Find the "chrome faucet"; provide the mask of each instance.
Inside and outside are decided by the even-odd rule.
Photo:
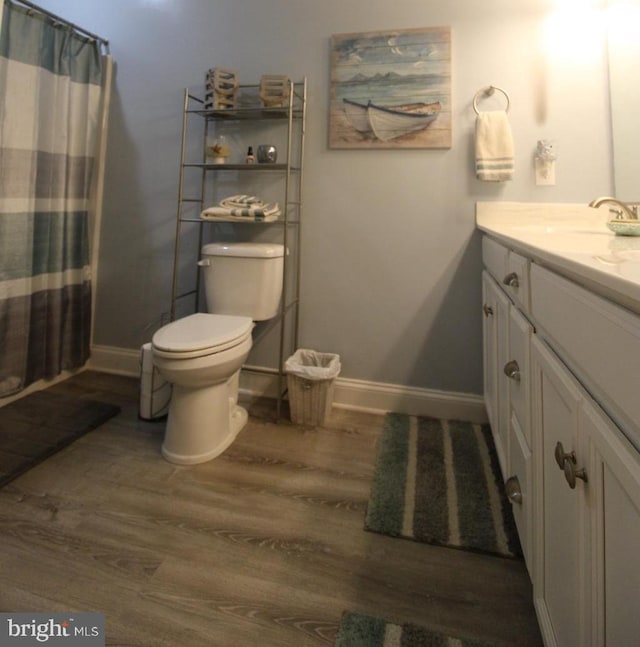
[[[617,206],[617,209],[611,209],[612,212],[616,213],[616,219],[622,219],[625,215],[627,219],[638,220],[638,204],[627,204],[613,197],[600,197],[590,202],[588,206],[594,208],[601,206],[602,204],[609,203]]]

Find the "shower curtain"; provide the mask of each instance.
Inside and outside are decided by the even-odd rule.
[[[53,377],[64,370],[82,366],[88,360],[91,325],[91,280],[89,246],[89,192],[99,126],[102,76],[102,59],[99,43],[82,36],[42,15],[5,0],[0,37],[0,397],[13,393],[40,379]]]

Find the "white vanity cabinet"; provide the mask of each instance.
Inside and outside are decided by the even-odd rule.
[[[536,610],[546,647],[631,647],[640,644],[640,379],[640,316],[598,295],[495,240],[485,237],[483,244],[485,304],[495,309],[501,298],[507,300],[507,330],[500,335],[485,318],[485,374],[496,381],[485,391],[492,400],[487,409],[499,410],[501,397],[506,398],[508,417],[490,414],[495,440],[504,444],[504,474],[533,587]],[[518,290],[497,279],[496,273],[518,273]],[[517,363],[518,380],[510,369],[499,366],[504,361]],[[514,476],[520,485],[516,497],[512,485]],[[506,395],[500,385],[501,378],[506,379]]]

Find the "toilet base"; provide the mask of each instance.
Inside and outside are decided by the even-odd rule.
[[[248,420],[248,412],[243,408],[236,404],[236,399],[232,393],[234,379],[228,382],[201,389],[189,389],[175,385],[169,411],[164,440],[161,450],[163,457],[170,462],[183,465],[190,465],[208,461],[218,456],[229,447]]]

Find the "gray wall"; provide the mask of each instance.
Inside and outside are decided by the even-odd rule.
[[[116,65],[108,154],[95,335],[96,344],[132,349],[149,340],[169,302],[178,172],[183,87],[202,85],[206,69],[215,66],[234,67],[245,82],[257,83],[262,73],[287,73],[292,79],[309,78],[309,98],[304,219],[302,345],[342,355],[343,377],[478,394],[482,388],[480,257],[479,236],[474,231],[474,203],[478,200],[582,202],[611,191],[609,116],[605,60],[598,38],[590,41],[590,56],[562,56],[544,41],[544,28],[549,15],[546,0],[393,0],[115,0],[79,3],[75,0],[41,0],[43,6],[109,38]],[[348,151],[327,149],[330,34],[442,25],[452,26],[453,147],[449,150]],[[506,88],[512,98],[510,117],[516,144],[516,177],[506,184],[480,183],[473,174],[474,93],[490,83]],[[558,147],[557,187],[535,187],[532,166],[533,151],[539,138],[554,139]],[[568,43],[581,29],[577,20],[561,39]]]

